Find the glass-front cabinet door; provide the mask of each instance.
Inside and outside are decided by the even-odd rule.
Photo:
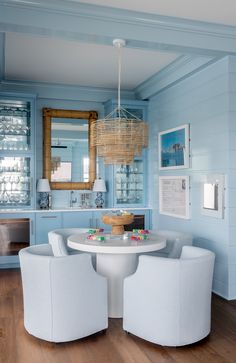
[[[121,165],[115,166],[115,204],[118,206],[132,205],[143,206],[144,204],[144,175],[143,160],[136,160],[130,165]]]
[[[31,169],[30,165],[31,161],[30,157],[10,157],[0,157],[0,207],[28,207],[31,205],[31,201],[32,179],[30,175],[30,171]]]
[[[34,97],[18,97],[11,94],[6,94],[0,93],[0,208],[29,208],[33,206],[33,185],[32,181],[34,176],[34,171],[33,158],[34,160],[33,135]]]

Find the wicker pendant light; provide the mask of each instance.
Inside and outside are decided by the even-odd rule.
[[[98,156],[103,157],[105,164],[131,164],[133,161],[135,156],[141,155],[142,149],[148,146],[148,128],[147,123],[139,119],[125,109],[121,107],[120,102],[121,57],[121,48],[125,45],[125,41],[121,39],[115,39],[112,44],[119,50],[118,75],[118,106],[108,115],[103,119],[99,119],[93,122],[91,126],[93,136],[91,142],[92,146],[96,146]]]

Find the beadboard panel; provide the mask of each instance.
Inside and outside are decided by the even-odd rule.
[[[228,205],[230,210],[230,208],[236,208],[236,183],[234,183],[235,188],[231,188],[230,185],[228,189],[228,193],[230,196]]]
[[[213,292],[223,297],[223,298],[227,298],[225,297],[229,296],[229,285],[227,284],[222,283],[219,281],[215,279],[213,280],[213,284],[212,288]]]
[[[194,244],[201,247],[210,249],[216,253],[216,260],[214,278],[214,291],[227,298],[229,297],[229,265],[228,258],[229,236],[229,222],[231,211],[225,209],[224,220],[205,216],[201,214],[201,182],[206,174],[226,174],[226,184],[228,180],[227,175],[229,171],[230,161],[234,156],[234,151],[229,155],[229,106],[228,73],[228,58],[224,58],[199,72],[150,99],[149,109],[150,133],[150,139],[152,154],[149,159],[149,196],[150,206],[156,209],[153,214],[153,228],[180,230],[192,233],[194,237]],[[159,132],[186,123],[190,124],[190,169],[159,171],[157,137]],[[186,220],[158,214],[158,179],[159,175],[190,175],[190,219]],[[228,200],[228,191],[226,187],[225,199]]]
[[[210,149],[213,153],[215,149],[215,152],[219,151],[223,153],[227,152],[229,143],[229,133],[225,131],[220,132],[220,133],[214,128],[210,128],[209,132],[205,133],[201,133],[203,132],[199,129],[199,124],[191,124],[191,128],[190,132],[194,134],[194,138],[191,138],[191,155],[194,155],[203,154]],[[236,146],[235,149],[236,151]]]
[[[236,141],[236,102],[236,57],[229,57],[229,119],[229,130],[230,134],[229,145],[230,150],[229,167],[230,168],[229,173],[229,196],[230,194],[229,201],[229,296],[232,298],[236,298]]]
[[[232,246],[236,246],[236,227],[234,226],[230,226],[229,229],[229,245]]]
[[[230,264],[229,275],[230,284],[229,285],[229,296],[233,299],[235,299],[236,293],[236,285],[235,281],[236,271],[236,264],[234,263],[235,264]]]

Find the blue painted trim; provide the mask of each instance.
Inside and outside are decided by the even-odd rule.
[[[62,38],[71,39],[95,43],[112,44],[112,40],[118,37],[126,39],[128,47],[132,47],[146,49],[152,49],[185,53],[217,56],[236,53],[236,27],[164,16],[107,7],[91,5],[69,1],[40,0],[28,2],[29,1],[6,0],[0,6],[0,31],[11,31],[25,33],[30,33],[47,36],[56,36]]]
[[[28,99],[31,98],[36,99],[36,94],[29,93],[15,92],[2,92],[1,90],[0,95],[0,97],[7,98],[12,98],[17,99],[15,98],[26,99],[24,98]]]
[[[5,75],[5,33],[0,33],[0,82],[4,79]]]
[[[95,87],[87,87],[70,85],[58,84],[54,84],[39,82],[22,81],[4,80],[0,85],[0,91],[6,92],[13,91],[32,93],[37,94],[37,98],[54,99],[73,100],[101,102],[104,102],[111,98],[117,97],[117,90]],[[133,91],[122,91],[122,98],[133,99],[135,98]]]
[[[188,56],[181,56],[176,60],[157,73],[141,84],[134,90],[136,98],[147,99],[166,88],[171,86],[176,83],[180,81],[212,63],[218,61],[220,58],[203,57],[199,56],[198,57]]]
[[[134,99],[135,100],[128,99],[130,100],[125,99],[121,99],[121,104],[131,106],[138,107],[136,106],[141,106],[141,108],[148,106],[148,102],[146,101]],[[111,108],[117,107],[117,102],[118,104],[117,98],[114,98],[110,99],[104,103],[104,107],[113,107]]]

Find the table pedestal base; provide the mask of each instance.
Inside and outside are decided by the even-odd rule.
[[[98,273],[108,278],[108,316],[112,318],[119,318],[123,317],[123,281],[125,277],[134,273],[137,268],[138,262],[138,256],[135,254],[103,254],[97,253],[96,268]]]

